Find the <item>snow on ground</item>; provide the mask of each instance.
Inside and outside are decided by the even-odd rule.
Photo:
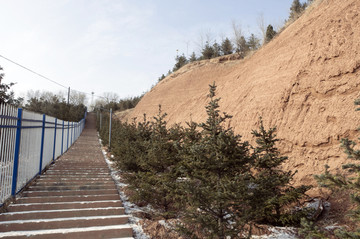
[[[150,239],[150,237],[144,233],[144,232],[139,222],[141,219],[133,215],[137,212],[142,212],[146,211],[145,209],[145,208],[141,208],[134,204],[130,202],[129,202],[128,198],[125,194],[121,189],[129,185],[123,183],[120,181],[121,177],[113,162],[107,157],[107,153],[103,148],[102,150],[103,154],[107,164],[108,164],[109,168],[111,171],[111,175],[115,182],[117,186],[121,200],[125,209],[125,213],[129,216],[129,223],[134,232],[134,238],[137,239]],[[150,208],[146,208],[148,211],[149,209]],[[100,143],[101,145],[101,139],[100,141],[99,139]]]
[[[270,235],[254,236],[253,237],[253,238],[264,239],[294,239],[298,238],[294,229],[295,228],[289,227],[269,227],[268,229],[271,233]]]
[[[33,236],[43,235],[50,234],[61,233],[63,234],[75,232],[96,231],[106,230],[117,229],[129,228],[130,224],[123,224],[125,225],[120,225],[102,226],[86,227],[74,228],[70,228],[50,229],[39,230],[23,231],[18,231],[4,232],[0,233],[0,238],[7,237],[24,236],[28,237]],[[128,238],[123,238],[126,239],[130,239]]]

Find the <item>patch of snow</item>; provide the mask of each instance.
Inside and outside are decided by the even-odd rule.
[[[340,229],[343,227],[336,224],[338,223],[333,224],[335,225],[326,226],[325,229],[325,230],[332,231],[336,229]]]
[[[26,191],[26,194],[31,194],[36,193],[34,194],[41,192],[64,192],[60,190],[49,190],[51,191],[47,190],[49,191],[42,190],[42,191],[40,190],[38,191]],[[113,191],[113,189],[101,189],[101,191]],[[83,192],[83,190],[71,190],[71,192]],[[99,191],[98,189],[94,189],[92,190],[85,190],[88,191]]]
[[[59,202],[37,203],[33,203],[13,204],[11,205],[12,207],[21,206],[39,205],[44,205],[44,204],[48,205],[59,204],[87,204],[103,202],[117,202],[120,200],[100,200],[98,201],[84,201],[68,202]]]
[[[75,195],[58,196],[46,196],[47,199],[56,198],[64,198],[62,199],[71,198],[80,198],[97,197],[108,196],[113,195],[111,196],[116,195],[118,194],[110,193],[112,194],[104,194],[94,195],[96,194],[92,195],[93,194],[87,195],[77,195],[73,196]],[[37,196],[31,196],[33,197],[29,196],[31,197],[26,197],[26,199],[42,199],[45,197]]]
[[[165,220],[159,220],[158,223],[167,229],[171,229],[170,230],[174,229],[174,226],[172,224]]]
[[[252,236],[252,238],[261,239],[294,239],[298,238],[294,229],[295,228],[289,227],[269,227],[268,229],[271,233],[270,235],[254,236]]]
[[[103,149],[102,148],[102,152],[106,162],[111,172],[111,176],[112,176],[117,186],[121,200],[125,209],[125,213],[130,216],[129,217],[129,223],[134,233],[134,238],[137,239],[149,239],[150,237],[144,233],[142,226],[139,223],[141,219],[133,215],[135,214],[132,213],[139,212],[143,212],[147,210],[152,210],[152,209],[148,207],[144,208],[141,208],[134,204],[130,202],[129,202],[128,198],[125,194],[121,189],[122,188],[128,186],[128,185],[121,182],[121,177],[113,162],[107,157],[107,152]],[[100,138],[99,136],[99,141],[101,145],[101,142]]]
[[[16,224],[31,223],[50,222],[68,221],[85,220],[98,220],[103,219],[120,218],[129,217],[126,215],[111,215],[107,216],[96,216],[78,217],[74,217],[60,218],[42,219],[38,219],[22,220],[4,221],[0,221],[0,225],[3,224]]]
[[[89,210],[93,211],[100,210],[108,210],[123,209],[123,207],[108,207],[104,208],[87,208],[71,209],[67,209],[49,210],[41,210],[27,211],[11,212],[7,212],[0,214],[3,215],[10,215],[23,214],[40,213],[55,212],[59,212],[59,211],[63,212],[76,211],[84,211]]]
[[[116,229],[124,229],[131,228],[129,224],[125,224],[123,225],[117,225],[92,227],[74,228],[67,228],[55,229],[41,230],[21,231],[4,232],[0,233],[0,238],[14,236],[27,236],[42,235],[59,233],[66,234],[66,233],[79,232],[98,231]]]

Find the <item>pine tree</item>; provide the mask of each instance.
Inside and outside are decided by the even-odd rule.
[[[151,124],[151,132],[149,140],[143,141],[143,148],[142,152],[138,152],[142,158],[138,161],[141,168],[136,174],[131,175],[127,178],[134,192],[134,194],[130,198],[135,201],[144,201],[159,211],[158,215],[166,219],[175,217],[180,208],[181,200],[178,200],[177,188],[178,188],[177,180],[179,176],[177,172],[177,165],[180,161],[176,147],[174,142],[180,138],[181,138],[181,127],[174,127],[170,130],[166,128],[167,123],[165,119],[166,113],[163,114],[161,110],[161,106],[159,106],[159,112]]]
[[[357,223],[358,229],[353,232],[348,231],[345,229],[335,230],[337,238],[360,238],[360,226],[359,228],[360,220],[360,164],[358,163],[360,159],[360,150],[356,149],[357,143],[347,138],[341,140],[341,147],[345,149],[345,153],[346,153],[349,159],[354,160],[354,163],[345,164],[342,167],[345,172],[343,174],[339,173],[334,175],[329,172],[329,167],[330,166],[326,165],[324,174],[315,176],[319,184],[323,187],[327,187],[333,189],[342,189],[351,191],[350,196],[352,201],[355,205],[355,208],[351,212],[351,218]],[[360,99],[355,100],[355,105],[360,105]],[[360,108],[357,108],[359,112]],[[352,176],[346,176],[348,175],[354,175]],[[358,127],[358,132],[360,129]],[[360,140],[360,138],[357,139]]]
[[[159,82],[166,78],[166,77],[163,73],[162,76],[158,78],[158,82]]]
[[[302,4],[301,4],[300,0],[293,0],[292,4],[290,8],[290,16],[289,18],[293,20],[296,20],[306,8],[307,7],[307,3],[306,2]]]
[[[113,140],[112,138],[113,146],[113,152],[116,156],[116,160],[118,168],[125,172],[136,173],[140,171],[146,171],[142,166],[142,161],[147,159],[146,153],[152,130],[152,126],[149,121],[148,122],[145,114],[142,122],[135,122],[135,120],[130,124],[126,123],[128,122],[123,123],[119,121],[114,121]]]
[[[221,115],[219,109],[219,98],[215,98],[216,84],[210,86],[210,101],[206,108],[208,117],[205,123],[200,123],[201,133],[202,137],[191,144],[181,152],[183,159],[181,166],[182,171],[186,179],[183,183],[185,200],[187,204],[184,221],[188,235],[196,238],[195,232],[196,228],[200,227],[205,237],[210,238],[218,238],[223,239],[229,236],[236,237],[243,228],[245,220],[239,220],[233,211],[234,201],[234,188],[236,188],[236,193],[247,188],[247,181],[243,179],[249,174],[249,164],[251,160],[247,142],[240,142],[240,135],[235,135],[231,128],[224,129],[223,123],[232,116],[225,114]],[[245,213],[242,217],[246,217]]]
[[[256,137],[257,146],[254,152],[255,159],[254,168],[256,172],[253,183],[254,187],[254,198],[251,202],[252,208],[251,213],[254,214],[255,221],[259,221],[265,223],[269,223],[273,225],[288,225],[299,224],[302,217],[305,217],[307,212],[301,211],[294,213],[285,210],[292,204],[298,202],[301,198],[305,197],[305,192],[312,187],[306,186],[292,187],[290,184],[293,177],[294,173],[290,171],[283,171],[280,167],[288,158],[284,156],[280,156],[280,152],[276,147],[276,142],[280,141],[276,137],[276,127],[265,130],[261,117],[259,130],[253,130],[252,134]]]
[[[236,50],[238,54],[242,57],[245,57],[249,50],[249,46],[244,36],[241,36],[239,40],[237,49]]]
[[[265,41],[265,43],[267,43],[271,41],[274,37],[277,34],[275,30],[274,30],[272,25],[268,25],[266,32]]]
[[[212,57],[216,57],[221,56],[221,46],[216,42],[214,43],[212,48],[214,49],[214,56]]]
[[[176,56],[176,62],[173,68],[173,72],[177,71],[179,69],[183,66],[187,64],[188,62],[188,61],[184,54],[183,54],[179,56]]]
[[[260,40],[253,34],[252,33],[248,40],[248,45],[250,50],[254,51],[258,49],[260,46]]]
[[[222,43],[221,46],[221,48],[223,55],[228,55],[233,53],[233,45],[229,39],[227,38],[225,38]]]
[[[202,58],[205,59],[210,59],[214,57],[215,53],[214,48],[208,44],[210,43],[208,42],[207,41],[202,51]]]
[[[190,54],[190,59],[189,60],[190,62],[194,62],[198,60],[197,59],[195,52],[192,52],[191,56]]]

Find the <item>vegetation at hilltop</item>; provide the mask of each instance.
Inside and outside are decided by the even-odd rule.
[[[192,122],[188,123],[185,127],[177,125],[168,128],[166,121],[166,114],[159,109],[159,114],[149,122],[145,115],[143,120],[138,122],[134,121],[130,123],[117,121],[113,122],[112,139],[112,152],[115,156],[114,160],[121,171],[124,178],[129,185],[131,201],[144,205],[150,205],[154,210],[148,213],[153,217],[168,219],[175,218],[179,220],[179,232],[192,238],[224,238],[228,236],[236,238],[252,234],[252,228],[258,224],[285,225],[298,225],[302,217],[308,215],[306,210],[291,210],[305,195],[309,187],[305,186],[295,187],[291,186],[291,181],[294,173],[290,171],[281,171],[280,166],[288,159],[280,155],[276,147],[276,128],[265,129],[261,120],[259,130],[252,131],[257,143],[254,147],[246,141],[242,141],[240,135],[235,134],[231,127],[225,127],[226,123],[231,116],[220,113],[219,106],[220,98],[216,98],[216,85],[210,85],[209,102],[206,108],[208,117],[206,121],[199,124]],[[108,144],[108,120],[104,118],[102,127],[99,131],[104,144]]]
[[[120,100],[114,99],[105,101],[103,100],[99,100],[95,103],[94,108],[97,109],[105,109],[110,110],[110,108],[114,111],[123,111],[125,110],[134,108],[139,102],[141,99],[143,95],[139,96],[138,96],[121,99]]]
[[[83,118],[87,109],[85,105],[85,100],[86,98],[84,94],[75,92],[72,92],[70,96],[69,103],[62,93],[56,94],[49,92],[45,91],[41,92],[37,91],[36,92],[30,91],[28,93],[28,99],[23,108],[30,111],[55,117],[62,120],[78,122]]]
[[[68,121],[80,121],[84,116],[86,111],[86,107],[84,102],[85,98],[85,95],[78,93],[72,93],[69,105],[61,94],[54,94],[51,92],[33,92],[29,91],[29,98],[26,103],[25,103],[23,98],[15,98],[14,91],[9,91],[14,84],[14,83],[7,84],[1,83],[5,73],[0,73],[0,103],[10,104],[16,107],[21,107],[27,110],[32,111],[38,113],[44,114]],[[4,69],[0,65],[0,71]]]
[[[266,28],[264,24],[263,19],[259,26],[263,36],[259,37],[252,33],[247,38],[239,25],[234,22],[232,23],[233,33],[233,37],[223,36],[219,44],[208,34],[200,37],[207,39],[203,42],[197,43],[201,46],[198,55],[194,51],[188,57],[183,53],[175,57],[175,64],[172,70],[169,70],[167,74],[162,74],[158,79],[158,83],[166,77],[166,76],[171,74],[190,62],[192,62],[224,56],[236,53],[242,58],[246,57],[251,52],[258,50],[261,46],[270,42],[278,33],[282,29],[274,29],[274,25],[268,24]],[[285,25],[294,21],[301,16],[306,9],[314,0],[308,0],[302,3],[298,0],[293,0],[293,1],[289,10],[289,16],[287,20],[285,20]]]

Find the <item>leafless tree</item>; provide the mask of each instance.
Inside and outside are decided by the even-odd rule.
[[[69,101],[70,103],[75,105],[79,105],[81,104],[86,105],[87,102],[87,98],[85,93],[80,92],[73,90],[70,93],[70,97]]]
[[[257,20],[257,24],[261,33],[262,39],[261,39],[263,44],[264,40],[265,42],[266,32],[266,26],[263,13],[262,13],[258,16]]]
[[[234,36],[233,42],[234,40],[234,44],[236,47],[236,49],[240,49],[241,48],[243,35],[241,24],[238,23],[234,20],[232,20],[232,28]]]
[[[103,92],[103,97],[106,103],[109,104],[111,102],[117,102],[119,99],[119,95],[117,93],[109,92],[105,92],[104,94]]]
[[[199,35],[198,39],[195,43],[195,44],[198,48],[198,51],[201,52],[204,48],[207,42],[210,45],[212,45],[214,39],[214,35],[211,30],[211,29],[203,29],[199,31]]]

